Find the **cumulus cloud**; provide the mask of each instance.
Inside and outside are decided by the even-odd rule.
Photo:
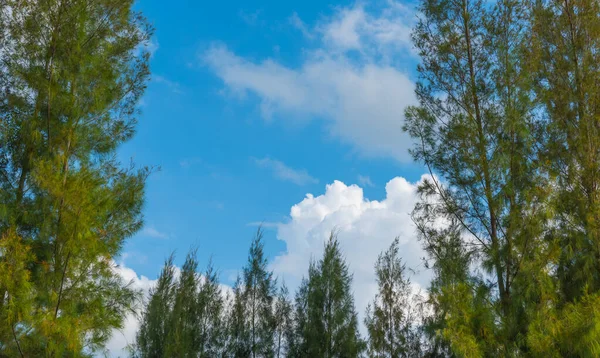
[[[216,43],[200,55],[202,62],[222,80],[228,93],[243,99],[249,92],[259,98],[261,115],[266,119],[287,118],[305,119],[318,118],[326,121],[329,134],[351,145],[361,154],[369,156],[390,156],[402,161],[410,160],[407,150],[410,145],[410,139],[402,130],[404,108],[415,103],[414,84],[405,71],[406,63],[399,67],[392,59],[413,57],[410,42],[410,30],[415,12],[395,2],[389,2],[387,7],[372,13],[361,6],[337,9],[333,17],[309,30],[296,13],[290,20],[295,27],[308,34],[318,36],[316,48],[309,49],[298,67],[290,67],[268,58],[258,61],[250,60],[234,53],[225,44]]]
[[[295,169],[288,166],[282,162],[271,158],[266,157],[261,159],[253,158],[253,161],[260,167],[269,169],[273,172],[274,176],[282,180],[291,182],[297,185],[303,186],[309,184],[317,184],[319,180],[309,175],[307,171],[303,169]]]
[[[277,238],[285,242],[287,251],[274,258],[272,265],[275,274],[283,278],[293,288],[297,287],[302,277],[306,275],[311,257],[317,259],[322,256],[325,243],[333,229],[337,231],[340,244],[350,269],[354,276],[353,286],[357,310],[362,316],[367,304],[376,295],[377,287],[375,279],[374,266],[377,256],[391,244],[395,237],[400,237],[400,254],[406,265],[417,272],[412,278],[417,287],[426,287],[432,274],[424,268],[421,260],[425,255],[417,238],[410,214],[417,200],[416,191],[418,183],[411,183],[401,177],[397,177],[386,183],[386,196],[381,200],[369,200],[364,197],[362,188],[356,185],[347,185],[340,181],[336,181],[326,186],[325,193],[317,196],[309,194],[300,202],[292,206],[289,221],[277,226]]]

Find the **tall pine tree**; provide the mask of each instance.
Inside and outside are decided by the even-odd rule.
[[[539,292],[551,251],[544,241],[545,230],[551,211],[547,201],[550,189],[540,159],[539,147],[544,144],[543,127],[533,89],[533,72],[529,59],[531,55],[531,8],[526,1],[506,0],[490,3],[480,0],[426,0],[421,2],[420,11],[422,15],[414,31],[413,38],[422,59],[416,93],[421,106],[407,108],[405,129],[415,140],[412,155],[429,168],[431,176],[418,188],[423,200],[414,211],[414,218],[425,246],[433,261],[442,260],[434,254],[444,250],[445,241],[439,239],[448,223],[458,223],[460,251],[469,259],[469,269],[462,282],[437,282],[438,298],[446,303],[449,317],[442,332],[456,353],[475,356],[496,355],[517,355],[529,351],[525,338]],[[438,263],[439,270],[453,267],[452,263]]]
[[[218,276],[215,272],[210,262],[203,276],[197,272],[198,263],[195,249],[188,254],[178,278],[176,278],[176,269],[173,265],[173,255],[167,260],[159,277],[157,285],[150,293],[150,299],[142,314],[141,325],[136,337],[136,341],[132,349],[132,355],[136,357],[214,357],[223,356],[226,338],[224,304],[225,299],[221,291],[218,281]]]
[[[121,167],[115,158],[116,149],[133,135],[137,115],[136,104],[143,92],[148,75],[148,54],[139,50],[150,35],[149,27],[141,15],[132,10],[133,0],[51,0],[37,1],[3,0],[0,4],[0,234],[3,239],[0,266],[17,273],[19,280],[17,286],[3,276],[0,281],[1,355],[16,356],[74,356],[101,349],[115,328],[120,327],[127,312],[132,310],[137,295],[116,274],[112,258],[118,255],[125,239],[134,234],[142,225],[141,211],[147,171]],[[23,297],[15,307],[15,297]],[[6,256],[12,250],[19,254]]]
[[[292,334],[293,321],[292,320],[292,313],[293,307],[288,297],[289,292],[285,283],[282,283],[276,298],[274,309],[275,337],[274,356],[278,358],[288,356],[290,351],[290,338]]]
[[[417,303],[413,294],[410,281],[406,276],[406,268],[399,255],[399,241],[397,237],[388,249],[378,257],[375,267],[378,286],[378,292],[373,302],[368,306],[365,320],[365,324],[369,335],[368,346],[369,357],[380,358],[421,357],[420,333],[417,328]]]
[[[296,292],[294,302],[293,323],[293,327],[288,333],[287,337],[288,345],[288,352],[287,357],[292,358],[297,358],[306,357],[308,353],[307,350],[307,340],[308,336],[306,332],[308,318],[307,314],[308,306],[308,280],[304,277]]]
[[[195,316],[199,326],[198,339],[198,352],[197,356],[201,358],[206,358],[222,356],[224,352],[226,340],[226,329],[225,314],[224,310],[225,306],[225,298],[220,286],[218,275],[214,268],[211,260],[208,265],[201,282],[196,305]]]
[[[301,322],[304,326],[301,332],[301,350],[306,356],[330,358],[353,357],[358,357],[364,349],[364,344],[358,331],[358,321],[351,289],[352,277],[342,255],[336,236],[332,233],[326,244],[323,258],[317,262],[312,262],[309,269],[308,279],[305,289],[305,298],[300,298],[301,305],[305,299],[306,305],[306,322]]]
[[[243,298],[246,309],[251,357],[272,357],[274,353],[274,338],[275,324],[273,316],[273,305],[276,293],[275,284],[272,272],[268,271],[267,264],[267,260],[264,256],[263,231],[259,227],[252,242],[249,253],[247,265],[243,268],[243,283],[244,287]]]
[[[164,318],[168,325],[168,329],[166,338],[165,357],[197,357],[200,350],[200,322],[197,317],[198,309],[198,300],[199,284],[197,274],[198,265],[196,251],[193,250],[188,253],[180,274],[174,293],[173,306],[170,315],[165,315]]]
[[[136,336],[136,341],[133,349],[135,357],[146,358],[157,358],[166,357],[168,343],[171,330],[170,326],[173,307],[175,303],[177,284],[175,276],[174,256],[172,254],[165,263],[158,279],[156,287],[151,290],[149,300],[142,314],[140,327]]]
[[[251,347],[249,329],[247,323],[247,308],[245,304],[244,293],[244,288],[241,277],[240,278],[239,274],[233,287],[233,296],[229,302],[229,306],[227,312],[227,336],[226,351],[228,357],[242,358],[249,357],[251,353]]]
[[[553,224],[547,237],[546,246],[552,248],[548,273],[553,280],[541,291],[536,319],[531,326],[528,340],[534,352],[539,355],[586,356],[600,356],[600,316],[597,311],[600,300],[600,166],[599,84],[600,76],[598,45],[600,47],[600,6],[597,1],[579,0],[560,1],[535,1],[533,25],[534,40],[532,44],[534,56],[532,62],[536,64],[536,93],[540,99],[547,122],[546,134],[548,140],[544,150],[544,161],[553,184],[552,207],[554,211]]]

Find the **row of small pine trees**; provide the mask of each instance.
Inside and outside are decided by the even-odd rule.
[[[331,234],[321,258],[310,263],[307,278],[303,279],[292,301],[285,283],[280,284],[270,271],[263,250],[263,232],[259,229],[251,244],[247,263],[231,291],[219,285],[218,276],[211,262],[203,273],[198,273],[198,261],[194,250],[189,253],[180,272],[174,267],[172,255],[165,263],[155,288],[151,291],[149,300],[141,317],[141,326],[131,350],[134,357],[357,357],[367,352],[373,357],[411,357],[424,355],[425,346],[415,317],[419,306],[399,255],[399,243],[397,239],[377,260],[375,267],[379,290],[373,302],[368,306],[364,322],[369,336],[364,340],[359,331],[359,322],[352,293],[352,276],[345,261],[335,234]]]

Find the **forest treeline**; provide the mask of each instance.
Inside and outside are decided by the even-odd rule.
[[[134,344],[129,347],[132,357],[358,357],[366,353],[373,357],[409,357],[430,356],[437,348],[428,346],[418,321],[423,314],[424,301],[412,287],[401,260],[399,240],[394,240],[390,247],[378,257],[375,268],[379,290],[368,308],[364,320],[368,333],[368,340],[361,337],[358,318],[353,299],[352,278],[334,232],[326,242],[323,255],[319,260],[311,260],[307,274],[296,291],[293,300],[284,282],[279,282],[268,269],[268,264],[263,251],[262,230],[259,228],[251,244],[247,262],[231,291],[219,285],[218,277],[211,262],[204,272],[199,272],[195,250],[189,253],[180,271],[175,268],[172,255],[166,262],[141,316],[141,325]]]
[[[313,263],[293,299],[267,269],[260,239],[253,241],[247,266],[227,300],[223,296],[211,266],[199,277],[195,257],[191,253],[178,276],[168,261],[145,309],[135,347],[138,355],[152,357],[202,354],[214,357],[214,349],[233,357],[288,355],[311,357],[399,356],[482,357],[600,357],[600,56],[600,4],[593,0],[420,0],[412,38],[419,60],[416,89],[417,105],[405,109],[404,130],[413,140],[412,157],[431,173],[418,187],[419,201],[411,215],[426,254],[425,263],[434,276],[418,306],[407,292],[398,246],[383,253],[376,265],[380,291],[363,323],[358,321],[349,287],[351,277],[334,236],[327,242],[324,256]],[[138,311],[142,296],[117,274],[114,261],[126,240],[141,228],[145,181],[152,169],[118,163],[116,149],[134,135],[140,100],[150,75],[147,46],[153,30],[141,14],[132,9],[134,0],[0,0],[0,357],[86,357],[102,352],[114,328],[121,328],[127,314]],[[358,327],[365,322],[368,335],[361,338]]]

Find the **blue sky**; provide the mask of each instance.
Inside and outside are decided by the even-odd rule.
[[[414,200],[414,186],[426,169],[413,163],[407,152],[411,142],[401,130],[405,105],[415,104],[414,89],[418,59],[410,44],[410,29],[415,20],[414,4],[389,0],[364,2],[280,1],[174,1],[140,0],[135,5],[157,29],[150,44],[152,77],[140,107],[142,112],[134,139],[120,149],[119,155],[124,163],[132,159],[136,164],[161,167],[147,181],[144,229],[126,242],[120,262],[138,277],[156,278],[165,258],[174,250],[177,254],[176,264],[181,264],[189,247],[197,247],[202,266],[212,256],[224,284],[231,284],[232,275],[246,262],[248,247],[258,221],[266,224],[265,250],[277,275],[294,285],[311,255],[318,255],[328,231],[338,227],[349,260],[358,257],[351,265],[360,284],[370,285],[370,271],[377,253],[399,235],[404,237],[407,255],[415,266],[420,253],[408,216]]]

